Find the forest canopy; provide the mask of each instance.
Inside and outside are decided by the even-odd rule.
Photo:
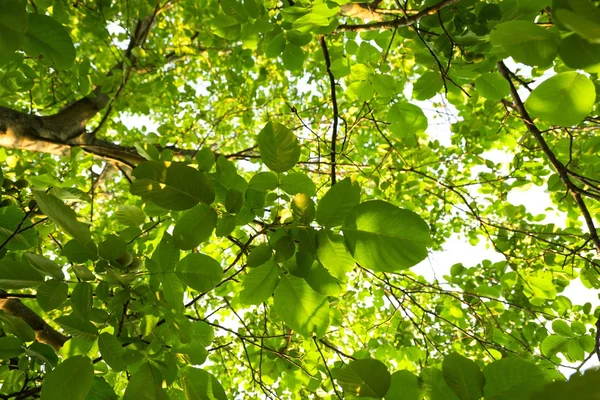
[[[598,399],[600,371],[588,368],[600,355],[600,309],[565,294],[570,284],[593,293],[600,288],[600,79],[600,1],[584,0],[377,0],[367,3],[342,0],[0,0],[0,399],[84,400],[143,399],[296,399],[507,400]],[[498,258],[473,261],[471,255],[427,278],[419,267],[457,241],[486,247]],[[510,201],[516,191],[532,194],[528,205]],[[537,201],[549,203],[544,213],[529,205]]]

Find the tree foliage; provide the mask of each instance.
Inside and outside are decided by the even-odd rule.
[[[580,399],[598,399],[598,370],[581,371],[599,350],[600,312],[589,303],[576,304],[563,293],[572,281],[594,290],[600,288],[600,184],[599,177],[600,11],[598,0],[376,0],[370,3],[317,0],[126,0],[0,0],[0,362],[0,399],[87,400],[134,399],[347,398],[497,400],[554,399],[576,394]],[[489,246],[502,260],[459,263],[430,279],[418,267],[453,238]],[[510,199],[519,189],[545,193],[553,206],[541,214]],[[575,373],[567,381],[561,366]]]

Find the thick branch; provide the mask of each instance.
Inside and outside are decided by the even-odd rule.
[[[331,70],[331,63],[328,49],[323,35],[318,37],[322,48],[326,64],[326,67],[330,83],[330,93],[333,106],[333,124],[330,150],[331,168],[331,183],[333,186],[336,182],[336,148],[338,125],[339,114],[336,93],[336,87],[335,78]]]
[[[425,9],[414,15],[388,21],[382,21],[370,24],[348,25],[341,25],[335,30],[338,32],[347,31],[360,32],[374,30],[392,29],[394,28],[410,26],[416,23],[427,16],[434,15],[444,8],[459,2],[461,0],[443,0],[438,3]]]
[[[581,212],[587,226],[592,241],[598,253],[600,253],[600,240],[592,217],[583,198],[580,193],[580,190],[570,178],[566,167],[555,155],[545,140],[542,133],[537,127],[528,113],[515,87],[511,78],[511,72],[501,60],[497,65],[499,72],[508,82],[510,86],[511,94],[515,107],[528,130],[538,143],[562,182],[565,186],[568,192],[573,198]]]
[[[22,320],[30,326],[34,330],[38,341],[52,346],[58,351],[69,338],[61,334],[45,322],[42,318],[29,308],[22,303],[19,299],[13,298],[8,298],[6,299],[0,298],[0,309],[9,315],[13,316]],[[6,293],[0,290],[0,293],[4,294]]]

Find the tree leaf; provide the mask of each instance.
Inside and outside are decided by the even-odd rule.
[[[113,369],[116,371],[123,371],[126,366],[124,359],[124,350],[121,343],[119,341],[115,336],[106,332],[102,332],[98,338],[98,347],[103,360]]]
[[[558,54],[559,42],[560,38],[556,32],[552,30],[547,30],[530,21],[517,20],[499,23],[490,34],[490,40],[493,45],[502,47],[515,61],[532,66],[549,66]]]
[[[200,202],[211,205],[215,198],[214,188],[209,178],[199,171],[182,163],[171,163],[168,167],[165,163],[154,161],[143,161],[135,168],[132,175],[137,178],[131,185],[131,193],[140,196],[147,202],[153,202],[163,208],[171,210],[188,210]]]
[[[177,274],[186,285],[200,292],[207,292],[213,289],[222,279],[223,270],[218,261],[207,255],[199,253],[192,253],[183,258],[176,266],[176,270]]]
[[[57,317],[54,321],[58,324],[69,334],[77,338],[88,341],[92,341],[95,340],[98,334],[98,330],[94,324],[87,320],[79,318],[73,314]]]
[[[176,247],[183,250],[188,250],[196,247],[201,243],[209,240],[216,225],[217,221],[217,214],[215,210],[206,204],[199,204],[184,213],[175,226],[173,233],[174,242]]]
[[[26,2],[19,0],[2,0],[0,3],[0,8],[2,11],[0,14],[0,31],[3,33],[0,36],[0,53],[9,54],[14,52],[19,49],[22,45],[25,37],[25,33],[28,27],[28,15],[26,11]]]
[[[478,77],[475,81],[476,88],[479,93],[488,100],[497,101],[507,96],[510,92],[510,85],[503,77],[496,73],[485,73]]]
[[[316,214],[315,207],[314,203],[311,198],[306,195],[307,194],[299,193],[294,196],[292,200],[291,207],[292,215],[295,221],[302,225],[309,225],[314,219]]]
[[[52,195],[39,191],[34,191],[33,194],[38,206],[42,211],[46,215],[72,237],[77,240],[91,252],[96,253],[96,246],[93,240],[88,226],[78,221],[76,213],[71,208],[67,206],[61,201]]]
[[[53,370],[49,372],[42,385],[41,396],[41,400],[84,400],[89,392],[92,386],[94,378],[94,368],[91,361],[88,357],[78,355],[70,357],[61,363]]]
[[[25,34],[25,39],[23,45],[25,51],[30,57],[43,59],[44,62],[53,64],[57,69],[68,69],[75,62],[76,51],[68,31],[61,24],[51,17],[43,14],[31,13],[29,16],[28,28]]]
[[[391,272],[411,267],[427,257],[427,248],[431,243],[428,226],[422,219],[413,212],[399,208],[389,203],[379,200],[375,200],[362,203],[354,208],[346,217],[343,228],[344,237],[349,250],[356,262],[363,267],[376,271]]]
[[[386,395],[391,383],[391,376],[386,367],[381,361],[374,359],[358,359],[352,361],[338,370],[334,375],[337,381],[344,391],[356,397],[364,397],[381,398]]]
[[[7,360],[12,358],[17,357],[25,352],[24,342],[18,338],[13,336],[7,336],[3,337],[0,337],[0,359]]]
[[[483,371],[486,381],[484,389],[485,400],[525,400],[529,399],[531,395],[543,387],[543,386],[550,381],[542,369],[522,359],[515,357],[511,357],[498,360],[486,366]]]
[[[276,122],[268,122],[258,135],[258,145],[263,163],[270,169],[275,172],[283,172],[287,171],[295,166],[299,159],[301,150],[298,140],[292,132],[286,127]]]
[[[563,351],[567,343],[567,339],[563,337],[556,335],[549,335],[541,342],[540,349],[543,355],[547,357],[551,357],[558,353]]]
[[[169,398],[162,388],[162,373],[148,362],[143,362],[135,373],[133,373],[129,382],[123,398],[123,400],[168,400]]]
[[[67,299],[68,295],[68,285],[65,283],[54,279],[43,282],[37,289],[36,298],[41,308],[47,312],[60,307]]]
[[[43,283],[44,281],[44,276],[36,269],[26,263],[9,260],[0,260],[0,289],[15,289],[35,287]]]
[[[341,225],[344,221],[346,214],[360,202],[360,187],[356,181],[350,178],[346,178],[332,186],[319,202],[317,207],[316,220],[320,225],[328,227],[333,227]]]
[[[527,109],[532,116],[541,118],[551,124],[568,127],[574,125],[579,124],[591,111],[595,101],[596,95],[594,84],[585,76],[576,72],[564,72],[549,78],[532,91],[525,104]]]
[[[385,396],[385,400],[394,400],[398,399],[407,400],[423,400],[422,389],[422,384],[419,378],[411,372],[407,370],[400,370],[402,371],[397,371],[391,375],[391,384]]]
[[[93,301],[93,289],[91,284],[83,282],[78,282],[75,286],[71,294],[71,302],[73,313],[78,317],[82,319],[87,318],[92,309]]]
[[[315,292],[303,279],[288,275],[282,277],[275,292],[274,303],[275,310],[285,323],[291,328],[306,337],[310,337],[314,333],[319,338],[324,335],[329,324],[329,303],[326,297]]]
[[[26,261],[39,271],[46,275],[54,278],[60,280],[64,280],[64,274],[59,266],[55,262],[48,259],[42,256],[35,254],[29,253],[25,253],[23,256]]]
[[[132,227],[138,226],[143,224],[145,220],[146,216],[144,212],[139,208],[135,206],[129,205],[120,205],[115,213],[115,216],[118,222],[124,225]]]
[[[181,370],[181,382],[187,399],[192,400],[227,400],[227,396],[223,388],[217,379],[213,375],[202,369],[187,366]]]
[[[346,274],[353,270],[355,264],[354,260],[346,247],[344,239],[341,235],[337,235],[330,231],[326,230],[322,230],[317,232],[316,242],[317,246],[317,256],[322,265],[329,271],[331,275],[340,280],[346,281],[347,277]]]
[[[442,368],[444,379],[448,385],[461,400],[479,400],[483,395],[483,388],[485,383],[485,379],[483,374],[476,363],[456,353],[452,353],[444,357]]]
[[[272,262],[270,262],[253,269],[245,276],[243,283],[243,289],[240,293],[240,301],[245,304],[259,304],[268,299],[273,294],[279,283],[279,269],[278,265]]]

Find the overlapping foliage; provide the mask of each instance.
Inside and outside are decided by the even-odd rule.
[[[0,0],[0,150],[2,194],[0,217],[0,399],[131,399],[354,398],[477,400],[598,398],[598,371],[582,371],[599,350],[599,312],[590,303],[576,304],[562,293],[573,280],[591,289],[600,289],[600,242],[596,226],[600,222],[599,137],[600,7],[592,0],[407,0],[364,3],[316,0],[196,0],[128,1]],[[485,242],[503,261],[454,264],[448,274],[427,280],[414,268],[456,236],[473,244]],[[547,192],[552,203],[547,216],[510,202],[512,192],[532,188]],[[575,372],[567,382],[561,372],[570,368]]]

